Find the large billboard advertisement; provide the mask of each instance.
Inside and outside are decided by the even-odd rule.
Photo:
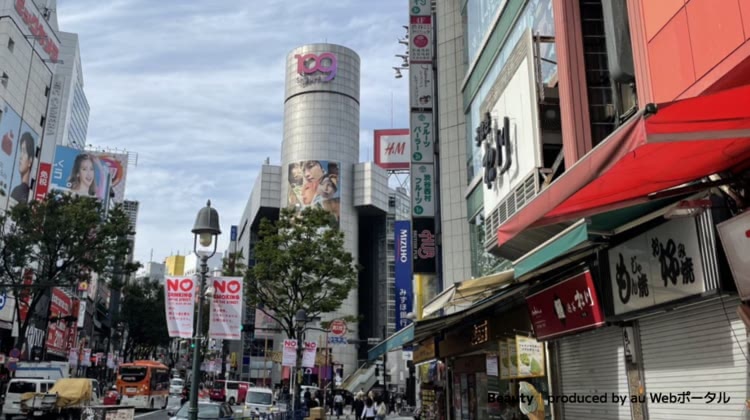
[[[98,158],[97,154],[63,146],[57,146],[53,163],[51,182],[52,189],[73,193],[79,195],[103,199],[107,196],[109,183],[109,167]]]
[[[395,260],[394,264],[395,284],[395,299],[398,306],[395,312],[395,321],[396,329],[399,330],[409,325],[412,322],[407,318],[407,314],[413,310],[412,304],[413,300],[412,270],[411,227],[410,221],[394,221],[395,241]]]
[[[115,203],[120,203],[124,200],[128,160],[128,155],[123,153],[97,152],[96,155],[103,167],[108,168],[110,176],[110,191],[114,194],[113,199]]]
[[[374,140],[375,164],[387,170],[409,170],[411,161],[410,134],[410,129],[385,129],[374,131]]]
[[[38,135],[25,122],[21,124],[21,117],[7,104],[2,103],[0,118],[0,197],[9,197],[16,202],[27,202],[30,194],[31,173],[38,143]]]
[[[337,162],[318,160],[306,160],[288,164],[288,181],[289,185],[288,206],[297,208],[297,212],[309,207],[316,206],[326,210],[335,218],[337,225],[340,220],[340,193],[341,189],[339,171],[341,165]]]

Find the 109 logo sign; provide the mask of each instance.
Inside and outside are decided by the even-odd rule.
[[[328,82],[334,79],[337,74],[337,58],[333,53],[327,52],[319,55],[313,54],[298,54],[294,56],[297,61],[297,72],[301,77],[297,80],[304,86],[316,83]],[[322,75],[315,75],[318,73],[322,73]]]

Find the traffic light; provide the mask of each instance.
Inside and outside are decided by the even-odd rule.
[[[190,348],[193,349],[195,348],[195,344],[196,345],[194,340],[190,342]]]

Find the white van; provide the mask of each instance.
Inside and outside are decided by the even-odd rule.
[[[15,378],[10,380],[8,385],[2,410],[6,420],[10,420],[15,416],[22,415],[21,410],[21,395],[28,392],[45,393],[55,384],[55,380],[45,379],[23,378]]]
[[[271,389],[258,387],[251,387],[247,389],[244,407],[244,417],[252,417],[267,414],[278,410],[273,399],[273,392]]]

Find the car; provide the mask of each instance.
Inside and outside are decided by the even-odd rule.
[[[207,419],[230,420],[234,419],[234,410],[227,402],[198,402],[198,419]],[[188,418],[189,403],[187,403],[182,405],[176,412],[168,411],[168,415],[170,416],[170,420],[187,420]]]
[[[180,395],[182,392],[184,387],[184,383],[183,379],[179,378],[175,378],[173,377],[170,381],[169,390],[169,394],[172,395]]]

